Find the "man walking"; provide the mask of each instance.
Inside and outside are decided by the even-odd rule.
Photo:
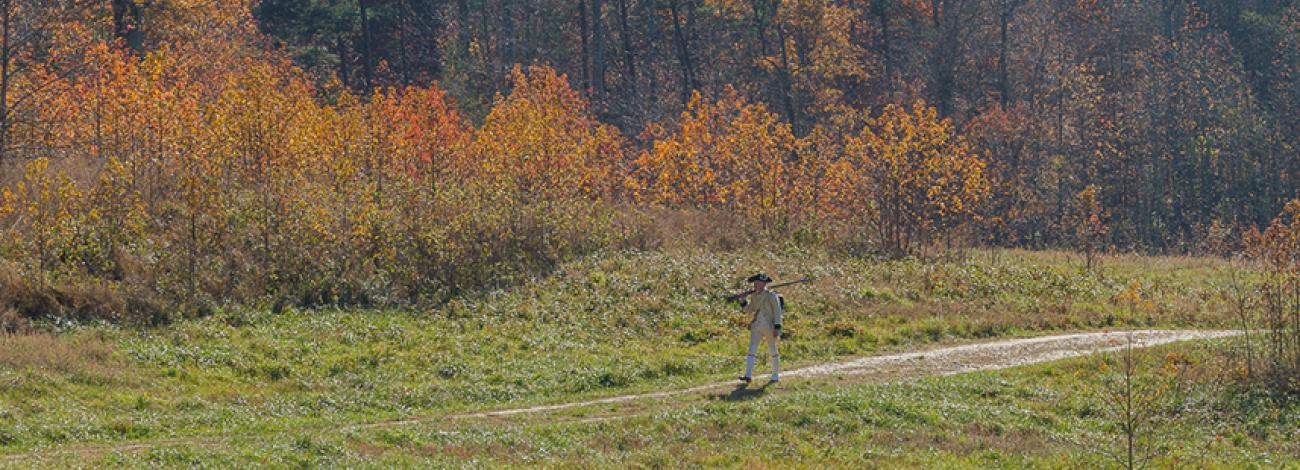
[[[744,313],[753,315],[750,325],[750,339],[744,375],[738,379],[749,384],[756,360],[756,355],[760,340],[766,340],[771,360],[772,369],[771,382],[777,382],[779,378],[779,364],[778,345],[781,329],[783,309],[782,300],[776,292],[767,289],[767,284],[773,280],[763,272],[747,278],[753,285],[753,290],[748,299],[740,301]]]

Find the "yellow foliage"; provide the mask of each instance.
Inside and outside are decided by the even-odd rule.
[[[787,191],[788,171],[796,156],[797,142],[788,125],[760,104],[750,104],[729,90],[724,97],[712,103],[705,102],[697,91],[692,98],[673,133],[655,124],[648,130],[646,135],[660,137],[636,159],[628,184],[629,188],[644,201],[677,207],[723,207],[770,219],[786,213],[788,209],[783,203]]]
[[[11,218],[6,236],[13,248],[33,254],[37,269],[45,270],[51,268],[60,254],[73,244],[78,232],[78,226],[76,222],[83,194],[79,191],[71,177],[62,172],[52,173],[49,167],[49,160],[42,158],[26,162],[22,179],[17,182],[13,191],[5,190],[0,205],[0,218]]]
[[[499,98],[475,136],[470,153],[478,164],[473,173],[501,189],[516,190],[529,195],[547,197],[580,195],[596,197],[609,194],[613,190],[612,177],[615,166],[622,158],[622,139],[616,129],[598,122],[589,112],[586,100],[568,86],[567,79],[548,67],[533,66],[525,70],[517,67],[510,73],[514,88],[509,95]]]
[[[834,165],[834,181],[848,185],[837,192],[848,196],[843,202],[852,212],[864,215],[879,237],[879,241],[886,250],[899,254],[910,253],[927,243],[936,230],[952,229],[969,217],[988,194],[989,186],[984,174],[985,162],[954,130],[950,121],[938,118],[935,110],[918,101],[910,109],[892,105],[885,108],[881,114],[869,120],[859,134],[848,139],[843,160]]]

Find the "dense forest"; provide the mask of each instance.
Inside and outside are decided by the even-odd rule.
[[[786,0],[0,0],[0,232],[0,258],[25,280],[96,279],[96,287],[156,299],[271,299],[308,304],[443,299],[464,289],[497,285],[575,254],[608,247],[652,248],[678,232],[715,224],[739,235],[715,236],[723,247],[730,236],[833,245],[853,252],[903,256],[968,244],[1219,254],[1238,250],[1248,233],[1268,226],[1300,189],[1300,3],[1284,0]],[[109,311],[149,310],[127,299]]]
[[[564,73],[589,100],[595,117],[635,136],[649,124],[674,120],[697,90],[709,99],[733,92],[776,113],[797,138],[843,131],[844,123],[887,106],[924,100],[957,127],[990,162],[989,175],[995,186],[988,237],[1003,243],[1039,246],[1060,243],[1070,230],[1069,201],[1088,185],[1096,185],[1113,225],[1113,242],[1123,247],[1185,250],[1217,229],[1266,223],[1296,191],[1300,174],[1296,121],[1300,28],[1293,2],[1282,0],[1211,1],[823,0],[334,1],[268,0],[253,9],[261,29],[321,78],[337,77],[358,91],[390,84],[441,84],[471,116],[481,117],[495,95],[509,90],[508,71],[515,64],[544,64]]]

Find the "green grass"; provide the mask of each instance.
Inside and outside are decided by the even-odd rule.
[[[68,445],[193,436],[257,436],[307,428],[301,442],[254,439],[206,455],[202,449],[174,449],[119,457],[132,464],[155,458],[168,462],[238,463],[268,453],[288,459],[270,463],[347,462],[357,450],[328,431],[339,424],[552,402],[678,387],[733,377],[740,368],[746,336],[737,308],[717,300],[720,294],[744,288],[740,280],[755,270],[783,278],[816,275],[818,282],[784,290],[790,306],[786,324],[793,334],[781,347],[786,367],[949,341],[1125,326],[1212,327],[1227,325],[1230,317],[1214,290],[1234,272],[1225,262],[1210,259],[1133,257],[1108,258],[1100,271],[1084,272],[1080,257],[1056,252],[982,251],[961,262],[884,261],[836,258],[820,252],[750,252],[606,253],[563,265],[556,274],[507,290],[458,299],[435,311],[290,310],[277,316],[259,309],[224,308],[211,316],[155,329],[122,328],[106,325],[54,325],[56,344],[102,344],[110,353],[79,359],[65,368],[43,367],[0,350],[0,454]],[[483,453],[475,442],[427,458],[471,459],[498,446],[515,450],[508,439],[516,436],[538,449],[533,460],[498,463],[569,462],[546,457],[550,451],[576,462],[601,463],[606,454],[580,456],[558,453],[568,433],[612,434],[619,423],[536,430],[487,426],[460,431],[483,436]],[[900,410],[920,406],[918,421],[884,422],[879,426],[946,427],[927,420],[926,400],[906,397],[925,390],[931,401],[972,378],[923,380],[929,389],[863,388],[865,395],[897,390]],[[633,454],[611,454],[649,465],[676,452],[671,445]],[[741,419],[744,403],[734,413],[711,418],[716,425],[765,427],[763,420]],[[768,462],[815,461],[800,446],[788,446]],[[840,452],[864,452],[874,447],[842,435],[847,443]],[[818,410],[778,400],[778,407],[816,417]],[[906,464],[930,451],[881,457]],[[652,415],[628,420],[643,429],[656,421]],[[815,401],[842,393],[832,388],[808,396]],[[749,446],[746,431],[725,445]],[[1122,300],[1120,294],[1136,288],[1140,301]],[[382,430],[363,442],[383,447]],[[854,461],[839,453],[824,457],[834,461]],[[834,407],[818,419],[834,422]],[[405,458],[423,458],[413,450],[400,453]]]
[[[1099,468],[1115,466],[1102,450],[1119,451],[1119,442],[1104,414],[1098,358],[1089,357],[993,372],[868,384],[832,385],[815,381],[786,383],[747,399],[657,403],[645,412],[592,421],[576,418],[601,415],[599,407],[569,413],[566,420],[527,418],[505,421],[434,421],[380,429],[337,432],[279,433],[256,439],[236,439],[211,447],[177,446],[97,457],[94,463],[109,466],[188,465],[192,464],[301,466],[324,465],[345,467],[502,466],[539,465],[578,468],[621,466],[648,467],[801,467],[1024,468]],[[1187,354],[1196,373],[1187,378],[1190,393],[1182,397],[1166,425],[1151,431],[1157,451],[1156,468],[1300,468],[1300,406],[1278,404],[1224,384],[1216,376],[1227,341],[1161,347],[1154,355],[1175,350]],[[67,459],[45,462],[55,467]]]

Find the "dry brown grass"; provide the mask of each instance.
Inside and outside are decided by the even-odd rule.
[[[939,450],[959,455],[967,455],[991,449],[1014,455],[1036,455],[1049,448],[1046,436],[1037,431],[1021,429],[1004,430],[1000,426],[977,423],[968,423],[955,433],[933,432],[907,432],[875,434],[870,440],[881,447],[894,448]]]
[[[351,449],[358,454],[367,458],[376,458],[382,456],[389,451],[388,449],[382,446],[361,441],[352,441],[350,444]]]
[[[686,210],[662,208],[649,208],[644,210],[644,219],[639,222],[647,224],[639,228],[643,246],[669,251],[697,249],[702,247],[714,251],[730,252],[753,245],[754,234],[763,232],[762,228],[755,225],[754,221],[731,212],[720,210]]]
[[[54,285],[37,276],[25,275],[17,266],[0,261],[0,333],[5,332],[7,327],[12,327],[8,333],[20,333],[15,325],[25,325],[26,321],[6,323],[11,317],[20,320],[56,316],[84,321],[91,320],[123,321],[156,324],[165,322],[166,318],[158,304],[146,298],[129,295],[118,286],[103,280],[87,279]]]
[[[35,312],[48,311],[57,307],[57,302],[49,292],[35,288],[30,280],[26,279],[16,266],[0,261],[0,309],[12,310],[16,314],[28,317],[33,317]]]
[[[421,447],[416,450],[417,454],[436,457],[452,457],[460,461],[488,459],[492,462],[498,464],[518,464],[523,461],[519,457],[534,450],[526,446],[522,448],[508,446],[500,443],[466,443],[464,444],[452,444],[440,445],[432,444]]]
[[[114,357],[111,345],[93,336],[88,335],[68,336],[57,336],[42,332],[32,332],[27,334],[7,335],[0,335],[0,366],[21,371],[54,372],[87,378],[104,380],[116,377],[121,366]]]
[[[1098,254],[1098,259],[1103,264],[1110,266],[1117,265],[1139,267],[1144,270],[1173,271],[1182,270],[1223,268],[1230,264],[1229,258],[1212,255],[1192,255],[1131,252],[1111,252]],[[1058,265],[1062,264],[1084,266],[1084,254],[1077,252],[1058,249],[1050,249],[1038,250],[1018,248],[1002,248],[994,250],[979,250],[980,256],[995,258],[1018,258],[1041,264]]]
[[[17,313],[17,311],[11,308],[0,306],[0,336],[9,335],[24,334],[30,332],[30,325],[28,321]]]

